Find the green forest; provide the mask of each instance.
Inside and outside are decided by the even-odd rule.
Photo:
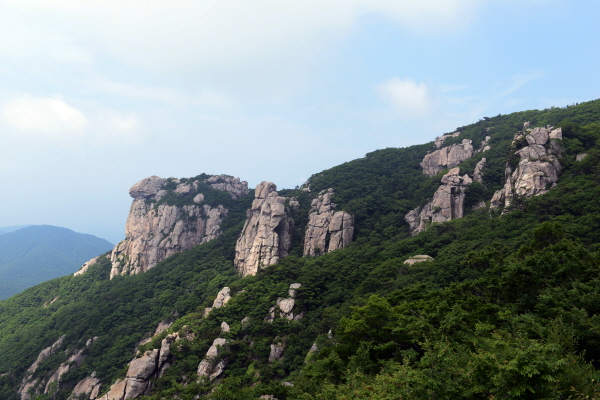
[[[600,120],[600,99],[568,107],[526,111],[486,118],[470,125],[455,128],[461,136],[445,141],[444,147],[470,138],[476,150],[487,135],[491,149],[460,163],[460,173],[472,175],[476,164],[484,156],[487,160],[483,183],[475,183],[466,190],[465,217],[436,225],[413,237],[403,216],[430,200],[446,170],[432,177],[423,174],[419,164],[434,143],[373,151],[363,157],[313,175],[302,188],[280,190],[278,194],[298,199],[300,207],[290,212],[296,224],[290,254],[252,276],[241,278],[234,268],[235,247],[255,192],[234,201],[212,190],[211,205],[227,202],[228,214],[218,238],[172,256],[143,274],[109,278],[111,266],[108,254],[81,276],[68,276],[48,281],[0,302],[0,399],[16,400],[24,375],[43,349],[65,336],[64,349],[84,349],[85,360],[68,371],[47,393],[32,394],[32,400],[68,399],[77,383],[94,372],[103,383],[100,394],[106,394],[112,382],[125,377],[130,360],[158,347],[168,334],[178,332],[181,339],[171,350],[172,364],[161,377],[152,377],[152,389],[139,399],[257,399],[266,395],[279,399],[600,399]],[[488,204],[495,191],[503,186],[513,138],[527,120],[531,127],[551,125],[562,128],[561,174],[557,185],[541,196],[516,198],[509,209],[474,208],[481,200]],[[302,257],[302,240],[312,199],[321,191],[332,187],[337,208],[355,215],[354,240],[350,246],[318,257]],[[197,369],[214,340],[220,336],[229,342],[218,358],[227,362],[223,374],[213,380],[198,378]],[[287,298],[290,284],[299,282],[294,309],[304,315],[300,320],[265,319],[278,298]],[[61,350],[44,361],[33,376],[44,381],[71,353]],[[232,297],[226,306],[204,313],[222,287],[230,287]],[[173,322],[170,328],[138,346],[163,321]],[[268,360],[273,343],[285,346],[282,359]],[[409,256],[430,255],[434,260],[405,265]],[[161,203],[176,204],[178,198],[166,196]],[[229,324],[229,332],[222,332],[222,322]],[[89,348],[84,346],[90,338],[97,338]],[[578,162],[577,154],[588,154]]]

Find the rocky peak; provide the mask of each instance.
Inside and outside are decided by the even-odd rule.
[[[509,206],[515,196],[529,197],[546,193],[550,185],[556,183],[561,170],[561,166],[558,157],[561,151],[562,132],[561,128],[555,129],[551,126],[528,129],[527,133],[519,132],[514,136],[512,156],[507,164],[505,172],[505,186],[496,192],[491,201],[491,207]]]
[[[173,254],[189,249],[198,244],[207,242],[219,236],[221,232],[220,226],[229,211],[222,205],[212,206],[204,203],[204,194],[199,192],[199,181],[192,182],[173,178],[165,179],[154,176],[142,180],[131,187],[129,192],[133,200],[127,220],[125,231],[126,239],[115,246],[110,257],[112,262],[111,279],[117,275],[134,274],[146,271]],[[220,175],[208,177],[205,181],[217,190],[227,191],[234,199],[247,193],[247,183],[235,178]],[[171,205],[162,198],[170,193],[182,199],[181,205]],[[79,273],[83,273],[92,262],[85,264]]]
[[[437,174],[441,171],[447,168],[452,168],[458,165],[463,161],[469,158],[473,155],[473,151],[472,140],[468,139],[463,139],[461,144],[456,144],[436,150],[426,155],[420,165],[423,169],[423,173],[429,176],[433,176]]]
[[[331,188],[320,192],[317,198],[312,201],[305,235],[303,256],[315,256],[342,248],[346,247],[352,240],[354,231],[354,216],[344,211],[335,212],[335,204],[330,200],[335,191]]]
[[[247,212],[247,219],[236,245],[236,255],[234,263],[238,271],[242,276],[255,275],[258,269],[275,264],[279,258],[286,257],[290,248],[294,224],[289,208],[285,206],[286,198],[278,195],[275,183],[262,181],[255,189],[255,198],[251,207]]]
[[[432,200],[426,204],[423,208],[419,207],[409,212],[405,217],[405,221],[409,224],[411,234],[415,235],[425,230],[430,223],[439,223],[463,217],[464,211],[465,188],[472,183],[472,179],[466,174],[460,177],[458,167],[452,169],[442,177],[441,181],[442,185],[437,189]]]

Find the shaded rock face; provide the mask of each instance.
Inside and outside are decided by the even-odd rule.
[[[464,139],[461,144],[457,144],[436,150],[431,153],[426,155],[420,165],[423,169],[423,173],[429,176],[433,176],[437,174],[441,171],[447,168],[452,168],[458,165],[463,161],[469,158],[473,155],[473,151],[472,140],[468,139]]]
[[[354,232],[354,216],[344,211],[334,211],[336,205],[330,200],[334,192],[332,188],[319,193],[318,197],[312,201],[305,235],[303,256],[315,256],[342,248],[346,247],[352,240]]]
[[[134,200],[131,206],[125,229],[126,239],[118,244],[113,250],[111,256],[112,267],[110,276],[134,274],[146,271],[173,254],[189,249],[194,246],[214,239],[221,234],[220,224],[229,211],[221,205],[214,207],[200,204],[204,198],[201,194],[194,195],[194,205],[187,205],[180,207],[163,203],[157,207],[153,201],[157,201],[168,192],[164,187],[167,181],[161,178],[154,176],[136,183],[129,191]],[[179,196],[193,195],[197,181],[192,184],[178,183],[173,192]],[[237,195],[243,188],[243,182],[239,183],[239,178],[229,178],[239,184],[233,192],[232,197]]]
[[[452,169],[441,178],[442,185],[437,189],[431,202],[427,203],[423,208],[417,208],[409,212],[405,217],[405,221],[409,224],[411,234],[415,235],[425,230],[429,223],[439,223],[463,217],[464,209],[465,188],[472,183],[472,179],[466,174],[461,177],[459,174],[459,168],[457,167]]]
[[[225,359],[218,360],[218,358],[226,348],[228,341],[223,338],[218,338],[213,341],[213,343],[207,352],[204,358],[199,364],[197,373],[199,377],[204,377],[213,380],[222,374],[227,364],[227,360]]]
[[[215,189],[216,189],[228,192],[232,198],[237,199],[249,194],[248,183],[245,181],[240,181],[240,178],[236,178],[225,175],[218,175],[216,176],[212,176],[204,181]]]
[[[247,219],[236,245],[236,256],[234,262],[237,270],[242,276],[255,275],[259,269],[275,264],[279,258],[287,256],[290,248],[294,225],[289,209],[285,204],[286,198],[277,195],[276,184],[262,181],[255,190],[255,198],[251,207],[247,212]]]
[[[270,346],[269,363],[272,363],[280,361],[283,359],[283,353],[285,349],[285,342],[283,341],[278,337],[276,337],[274,341]]]
[[[544,127],[537,127],[527,133],[520,132],[516,134],[513,143],[513,148],[517,148],[521,144],[528,144],[512,153],[518,157],[518,163],[515,165],[509,161],[505,171],[505,186],[496,192],[491,201],[491,207],[508,207],[516,196],[529,197],[546,193],[550,187],[558,181],[558,177],[561,171],[561,167],[558,157],[561,151],[562,132],[561,128],[554,129],[551,125]]]
[[[23,379],[21,386],[18,391],[22,400],[26,400],[31,398],[31,392],[37,395],[42,394],[52,393],[58,390],[62,377],[68,372],[78,367],[83,361],[85,357],[85,352],[95,341],[97,337],[88,339],[84,348],[73,350],[65,349],[65,354],[70,356],[54,370],[49,371],[42,380],[34,379],[32,376],[44,361],[58,352],[61,348],[64,342],[65,336],[61,336],[54,344],[41,351],[36,360],[28,369]]]
[[[125,379],[116,381],[105,395],[101,396],[96,400],[121,400],[134,399],[149,393],[152,378],[164,375],[166,369],[170,367],[171,346],[180,337],[176,332],[167,336],[162,340],[160,349],[147,350],[141,357],[133,359],[129,364],[128,370]]]

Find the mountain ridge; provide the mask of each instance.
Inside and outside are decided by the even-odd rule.
[[[395,393],[407,398],[475,398],[488,397],[533,398],[564,397],[573,387],[574,399],[599,392],[592,382],[598,375],[594,362],[600,354],[595,291],[600,286],[596,278],[600,268],[597,200],[600,158],[600,100],[572,107],[522,112],[489,118],[453,131],[438,147],[435,142],[403,149],[384,149],[313,175],[303,188],[274,192],[288,208],[286,215],[293,219],[288,255],[242,279],[234,267],[237,243],[258,195],[254,190],[232,202],[218,238],[171,256],[143,274],[110,277],[111,261],[103,256],[82,275],[55,279],[0,303],[0,347],[6,359],[0,366],[0,394],[7,399],[28,397],[28,389],[41,399],[68,398],[78,383],[98,378],[96,397],[109,400],[127,397],[152,399],[203,396],[213,398],[376,398]],[[561,170],[556,186],[539,196],[517,195],[503,208],[476,207],[482,201],[489,203],[496,192],[506,186],[507,168],[517,151],[516,135],[551,125],[562,129]],[[463,217],[426,225],[426,229],[415,236],[404,218],[413,209],[425,206],[452,175],[446,167],[429,177],[420,165],[429,152],[468,141],[483,144],[457,166],[459,174],[472,176],[483,158],[482,182],[464,184]],[[353,215],[355,240],[346,247],[317,257],[304,256],[304,240],[314,199],[327,192],[337,210]],[[63,334],[65,338],[41,365],[28,372],[42,349],[51,348]],[[431,256],[413,265],[404,262],[417,254]],[[491,359],[503,360],[516,366],[508,372]],[[25,316],[28,322],[13,332]],[[68,359],[80,353],[77,363]]]

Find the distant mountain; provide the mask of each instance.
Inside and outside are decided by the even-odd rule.
[[[36,225],[32,226],[0,228],[0,272],[0,300],[5,299],[27,288],[51,279],[73,273],[86,261],[111,249],[113,245],[106,240],[87,234],[77,233],[68,229],[49,225]]]
[[[33,225],[19,225],[21,226],[16,226],[0,227],[0,234],[8,233],[11,232],[24,228],[31,226]]]

